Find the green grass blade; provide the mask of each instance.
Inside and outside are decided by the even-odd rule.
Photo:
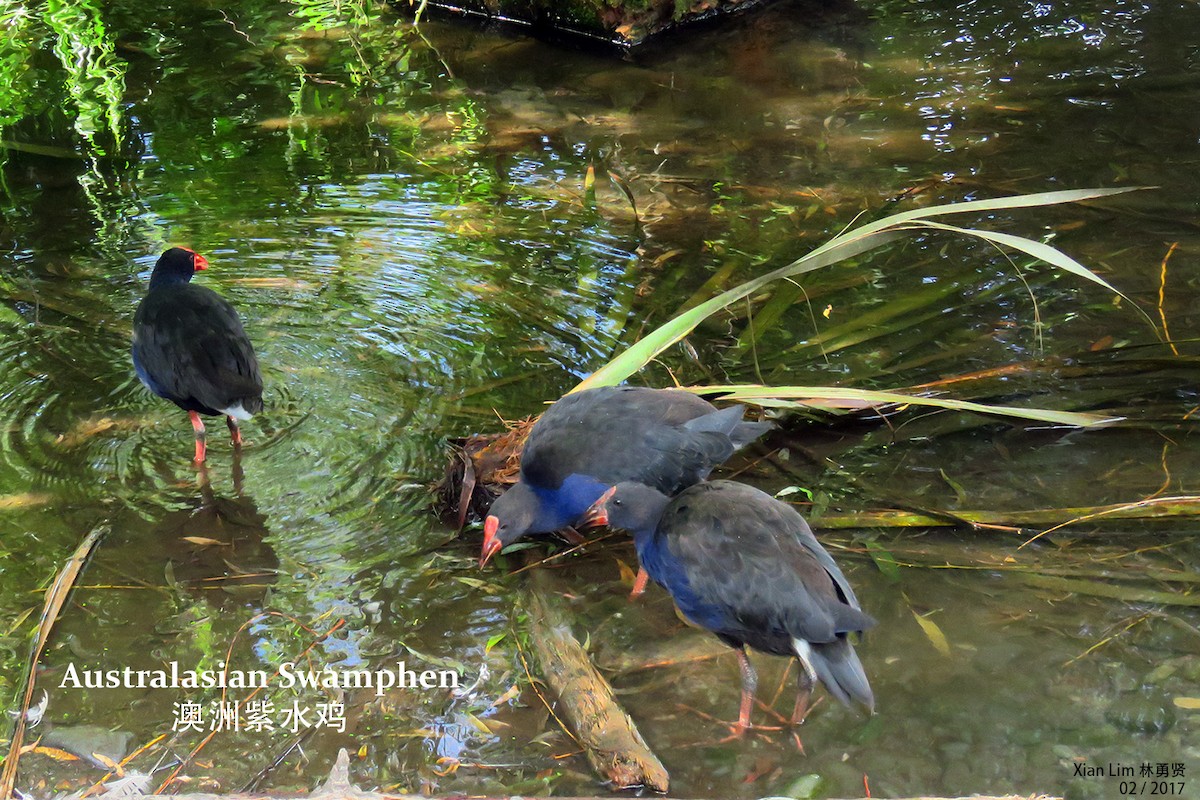
[[[1141,190],[1149,187],[1127,187],[1125,188],[1064,190],[992,199],[939,205],[897,213],[847,232],[841,236],[863,235],[898,227],[913,221],[950,214],[1007,210],[1077,202]],[[828,242],[826,246],[836,243],[840,236]]]
[[[701,322],[714,313],[777,280],[809,272],[855,256],[893,241],[900,237],[900,232],[882,232],[847,240],[832,248],[826,247],[819,253],[815,251],[781,268],[725,292],[679,315],[650,333],[606,364],[574,388],[572,392],[599,386],[616,385],[630,376],[668,347],[684,338]]]
[[[840,387],[820,387],[792,386],[780,387],[753,385],[718,385],[714,386],[684,387],[688,391],[703,395],[716,395],[723,399],[781,408],[800,408],[804,407],[858,409],[876,407],[882,405],[917,405],[1003,416],[1072,427],[1097,427],[1117,422],[1121,418],[1087,413],[983,404],[949,398],[912,395],[900,392],[869,390]]]
[[[699,323],[712,314],[778,280],[803,274],[853,257],[892,242],[904,232],[922,228],[959,232],[1013,247],[1120,294],[1107,282],[1066,255],[1043,243],[1011,235],[963,228],[927,221],[929,217],[951,214],[1015,209],[1075,202],[1120,194],[1147,187],[1066,190],[934,206],[902,212],[842,233],[804,256],[780,268],[727,291],[676,316],[615,357],[575,387],[572,392],[594,387],[618,384],[643,367],[664,350],[687,336]]]
[[[1101,277],[1069,256],[1049,245],[1026,238],[999,232],[967,228],[928,221],[918,223],[918,227],[952,232],[975,237],[1021,251],[1033,257],[1097,284],[1127,300],[1125,295]]]

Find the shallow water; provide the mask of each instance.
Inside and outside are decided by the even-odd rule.
[[[1196,108],[1200,87],[1200,8],[1129,3],[1013,6],[926,0],[828,12],[783,4],[626,61],[433,19],[416,29],[392,13],[345,4],[246,2],[236,11],[162,2],[0,7],[0,123],[5,144],[0,242],[0,683],[16,699],[44,587],[89,530],[107,530],[41,662],[47,728],[91,724],[130,733],[133,748],[171,731],[176,702],[218,700],[212,691],[58,688],[66,668],[206,668],[271,669],[285,661],[372,668],[395,662],[460,671],[471,692],[346,693],[347,730],[259,731],[217,735],[198,755],[179,790],[259,788],[308,789],[325,776],[338,748],[349,748],[358,785],[408,791],[585,794],[603,791],[530,688],[518,646],[524,631],[514,603],[525,576],[474,568],[479,534],[457,535],[429,511],[449,437],[487,431],[537,410],[695,295],[800,256],[856,219],[929,202],[1098,185],[1160,187],[1097,203],[956,220],[1049,241],[1113,282],[1130,300],[977,242],[933,234],[808,278],[773,325],[772,294],[707,325],[638,378],[649,384],[745,381],[897,388],[1017,363],[1031,368],[961,385],[976,398],[1120,413],[1131,423],[1099,432],[1028,431],[981,418],[902,411],[885,422],[801,418],[742,463],[742,477],[772,491],[799,484],[816,492],[816,513],[878,508],[1009,511],[1097,505],[1194,492],[1197,293]],[[579,629],[683,796],[863,796],[942,794],[1049,792],[1082,798],[1117,796],[1119,779],[1074,777],[1074,762],[1183,765],[1186,781],[1200,769],[1196,711],[1177,706],[1200,682],[1200,625],[1193,607],[1133,602],[1130,592],[1195,590],[1197,526],[1185,518],[1149,523],[1099,518],[1077,523],[1022,550],[1012,532],[817,528],[880,624],[859,647],[878,700],[874,718],[821,703],[803,729],[804,755],[779,731],[715,746],[737,705],[736,664],[729,654],[685,666],[635,670],[666,643],[704,647],[707,637],[682,627],[661,591],[628,605],[617,562],[633,563],[632,548],[615,540],[556,564]],[[173,243],[194,247],[212,262],[200,279],[237,305],[263,362],[268,411],[244,427],[250,444],[236,462],[219,423],[211,427],[209,469],[195,471],[186,417],[139,386],[127,361],[131,318],[157,254]],[[23,756],[21,786],[41,795],[92,784],[103,772],[34,752]],[[133,767],[168,766],[202,739],[195,731],[156,743]],[[1180,354],[1163,345],[1133,304],[1169,325]],[[760,658],[762,695],[782,682],[782,661]],[[276,707],[337,698],[275,689]],[[774,708],[790,710],[790,677]]]

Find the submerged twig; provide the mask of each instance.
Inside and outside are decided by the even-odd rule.
[[[1167,265],[1171,256],[1178,247],[1179,242],[1173,242],[1162,260],[1160,270],[1160,282],[1157,306],[1162,325],[1163,338],[1176,356],[1181,355],[1171,337],[1169,330],[1167,317],[1164,308],[1165,290],[1167,275]]]

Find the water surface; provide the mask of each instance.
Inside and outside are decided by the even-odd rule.
[[[132,766],[168,766],[202,739],[196,731],[171,737],[176,702],[218,700],[213,691],[57,689],[67,666],[272,668],[283,660],[355,668],[395,662],[459,670],[470,692],[347,693],[347,729],[219,734],[184,771],[180,790],[310,789],[348,747],[358,785],[403,791],[589,794],[603,791],[531,688],[520,653],[524,619],[514,606],[525,576],[474,568],[478,533],[460,538],[429,510],[450,437],[491,431],[539,409],[692,298],[805,253],[859,218],[926,203],[1086,186],[1158,186],[1156,190],[1089,205],[958,220],[1048,241],[1096,270],[1130,299],[975,241],[933,234],[766,294],[706,325],[637,379],[651,385],[733,380],[898,388],[1018,363],[1029,367],[965,385],[973,397],[1120,413],[1132,423],[1096,433],[1027,429],[972,417],[904,412],[884,422],[802,418],[744,462],[741,478],[773,491],[797,484],[816,493],[816,513],[877,508],[1002,511],[1099,505],[1194,492],[1196,380],[1196,107],[1200,99],[1200,11],[1194,4],[881,2],[839,12],[783,4],[626,61],[434,19],[416,28],[388,11],[349,4],[246,2],[234,8],[114,2],[0,6],[0,124],[4,146],[0,268],[0,682],[16,699],[44,587],[89,530],[107,530],[41,662],[49,728],[91,724],[127,733],[131,748],[169,734]],[[633,563],[632,548],[616,539],[555,565],[579,629],[666,767],[676,796],[862,796],[897,796],[1019,792],[1115,797],[1118,781],[1074,778],[1074,761],[1199,765],[1196,712],[1175,706],[1200,681],[1200,621],[1191,607],[1133,602],[1130,593],[1195,589],[1196,525],[1186,520],[1146,523],[1094,518],[1024,548],[1012,532],[856,529],[821,534],[880,624],[859,647],[879,705],[873,719],[822,702],[803,729],[804,755],[780,732],[715,746],[737,705],[737,669],[730,653],[685,666],[637,670],[667,643],[703,647],[707,637],[683,627],[661,591],[629,606],[618,562]],[[214,424],[206,474],[194,470],[186,417],[139,386],[127,361],[132,316],[158,252],[175,243],[196,248],[213,264],[199,279],[238,305],[263,363],[268,411],[244,427],[249,444],[238,463]],[[103,772],[33,752],[23,757],[21,786],[41,796],[91,785]],[[1044,581],[1050,576],[1115,587],[1125,596],[1096,596]],[[759,658],[764,698],[785,680],[780,659]],[[278,706],[339,699],[277,690],[267,696]],[[1178,354],[1162,344],[1135,304],[1176,338]],[[916,616],[935,623],[949,647],[943,654]],[[869,548],[905,565],[881,571]],[[790,676],[774,708],[790,710]]]

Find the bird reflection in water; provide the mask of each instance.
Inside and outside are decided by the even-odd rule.
[[[222,496],[216,492],[206,463],[197,464],[197,493],[186,501],[193,507],[170,511],[155,527],[153,537],[164,549],[169,577],[179,586],[201,594],[212,604],[222,606],[230,602],[258,603],[276,578],[279,562],[270,544],[266,516],[259,511],[254,499],[244,493],[244,472],[239,454],[235,451],[231,469],[233,496]]]

